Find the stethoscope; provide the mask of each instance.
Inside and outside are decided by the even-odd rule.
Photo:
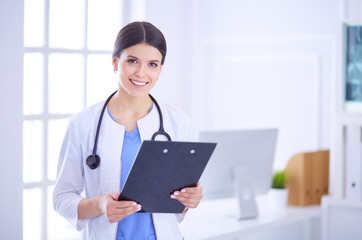
[[[99,155],[96,154],[97,150],[97,146],[98,138],[101,126],[102,119],[107,105],[111,99],[117,92],[116,90],[115,92],[110,95],[105,102],[102,108],[98,122],[95,138],[94,143],[93,150],[92,154],[87,157],[86,162],[90,169],[94,170],[95,169],[99,166],[100,162],[101,159],[100,159]],[[159,130],[155,132],[152,136],[151,140],[155,140],[155,138],[159,135],[164,135],[171,142],[171,138],[167,132],[165,132],[163,124],[163,118],[160,106],[157,102],[154,97],[149,94],[149,96],[155,105],[158,111],[159,115],[160,122],[160,126]]]

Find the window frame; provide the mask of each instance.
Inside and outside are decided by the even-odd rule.
[[[84,34],[83,38],[84,44],[82,49],[73,49],[53,48],[49,47],[49,32],[50,10],[50,0],[44,0],[44,24],[43,29],[44,33],[43,46],[39,47],[27,47],[24,40],[24,51],[23,56],[29,53],[40,53],[43,57],[43,87],[42,91],[43,107],[42,112],[38,114],[25,114],[23,110],[23,124],[27,121],[31,121],[36,120],[41,122],[43,128],[42,137],[43,141],[42,164],[41,163],[43,177],[41,181],[37,182],[25,183],[23,178],[23,187],[22,192],[28,189],[39,188],[42,193],[41,199],[42,199],[41,209],[42,207],[40,228],[41,234],[41,240],[45,240],[48,239],[48,202],[49,202],[48,189],[56,184],[56,180],[49,180],[48,169],[48,151],[49,147],[48,130],[49,121],[56,120],[61,120],[69,118],[72,114],[58,114],[50,113],[48,107],[49,93],[49,56],[54,53],[69,54],[80,54],[84,60],[82,86],[83,95],[82,102],[82,109],[86,108],[87,102],[87,91],[88,57],[90,55],[112,54],[112,51],[108,50],[94,50],[88,49],[88,43],[87,39],[88,33],[88,15],[89,9],[88,4],[88,0],[84,0]],[[123,1],[120,2],[120,14],[123,15]],[[24,230],[27,223],[23,221],[23,228]],[[124,22],[120,17],[120,25]],[[24,4],[24,15],[25,13],[25,2]],[[24,208],[23,210],[23,220],[24,218]],[[23,239],[25,239],[25,234],[23,234]]]

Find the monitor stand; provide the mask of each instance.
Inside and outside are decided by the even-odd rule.
[[[238,219],[240,220],[254,218],[258,217],[258,211],[251,179],[250,172],[247,167],[236,167],[233,169],[234,179],[234,184],[235,184],[237,200],[238,200],[239,212]]]

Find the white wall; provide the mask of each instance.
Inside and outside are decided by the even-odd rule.
[[[182,1],[169,1],[158,0],[154,1],[145,1],[146,6],[145,16],[145,20],[149,21],[161,30],[165,36],[167,43],[167,53],[165,63],[161,74],[157,84],[151,92],[161,101],[165,101],[191,114],[193,108],[192,95],[192,89],[194,86],[192,75],[192,70],[194,66],[193,57],[192,26],[193,22],[192,1],[188,0]]]
[[[156,90],[158,96],[190,113],[199,129],[235,129],[277,127],[280,129],[274,167],[278,169],[283,168],[290,158],[298,152],[330,148],[336,106],[334,86],[340,77],[341,21],[342,3],[338,0],[303,1],[269,0],[248,1],[244,0],[221,0],[169,1],[146,1],[146,20],[151,21],[164,32],[168,41],[169,48],[164,71]]]
[[[1,113],[0,122],[0,150],[1,154],[0,183],[0,211],[1,215],[0,220],[0,238],[18,240],[22,239],[22,93],[23,55],[23,0],[2,0],[0,3],[0,104]]]
[[[205,118],[198,123],[207,129],[232,128],[278,127],[280,131],[275,159],[275,168],[283,168],[291,156],[299,152],[329,148],[331,123],[331,85],[335,80],[336,45],[339,27],[339,0],[329,1],[281,1],[227,1],[198,1],[197,28],[197,41],[199,52],[196,61],[202,63],[198,77],[202,80],[195,95],[195,99],[202,88],[213,97],[203,97],[198,109],[204,109],[197,119]]]

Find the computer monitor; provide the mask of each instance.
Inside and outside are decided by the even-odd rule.
[[[270,188],[272,177],[272,170],[278,131],[275,127],[271,129],[232,130],[224,131],[201,131],[199,134],[199,140],[203,142],[218,142],[217,146],[204,171],[200,180],[203,190],[204,199],[228,198],[236,196],[235,190],[234,177],[233,175],[237,167],[247,167],[251,180],[252,188],[255,194],[266,194]]]

